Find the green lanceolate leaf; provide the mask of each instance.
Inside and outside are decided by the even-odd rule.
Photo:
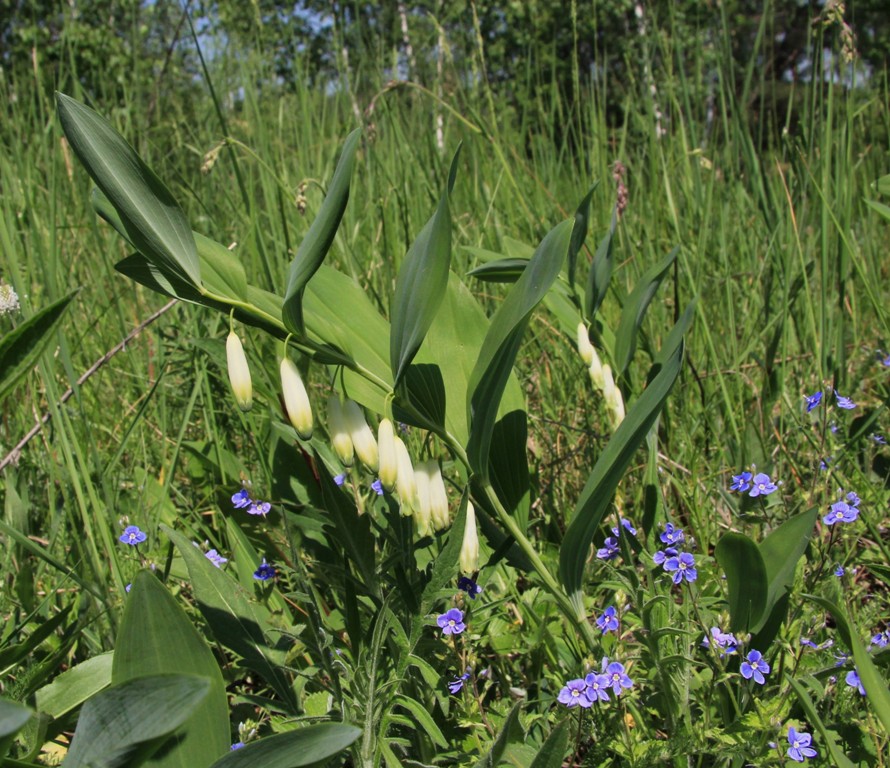
[[[39,311],[11,331],[0,337],[0,403],[9,394],[20,380],[34,367],[59,326],[64,313],[77,291],[76,290]]]
[[[863,688],[866,692],[866,698],[880,721],[886,734],[890,735],[890,689],[887,682],[878,670],[851,622],[848,613],[832,602],[819,596],[805,595],[803,596],[816,603],[833,616],[840,637],[851,651],[857,672]]]
[[[556,726],[538,752],[529,768],[561,768],[568,748],[571,727],[573,723],[567,719]]]
[[[212,768],[294,768],[322,763],[345,749],[361,735],[361,730],[354,726],[338,723],[321,723],[300,728],[296,730],[263,738],[231,752],[213,764]]]
[[[729,599],[730,632],[748,632],[760,622],[766,607],[768,591],[767,573],[763,558],[757,544],[746,536],[731,531],[720,538],[715,549],[715,557],[725,572]]]
[[[469,271],[467,275],[478,279],[484,282],[505,283],[514,283],[520,277],[528,263],[528,259],[520,258],[502,258],[481,265]]]
[[[135,768],[150,759],[177,728],[194,719],[195,714],[203,705],[211,689],[211,682],[203,676],[182,674],[162,674],[130,679],[109,688],[92,697],[83,707],[71,746],[63,764],[64,768]],[[195,763],[179,763],[183,765],[209,766],[213,757],[209,754],[210,759],[202,759]],[[175,658],[178,649],[164,648],[164,654]],[[182,742],[178,739],[170,752],[177,752]],[[205,750],[210,751],[215,745],[205,743]],[[171,762],[154,762],[155,766]]]
[[[573,516],[560,549],[560,579],[570,594],[577,593],[581,587],[584,566],[588,556],[590,545],[622,476],[637,450],[642,444],[665,404],[668,395],[682,368],[683,345],[681,336],[668,335],[674,347],[661,363],[656,363],[656,372],[645,390],[629,409],[627,415],[611,438],[594,466],[575,508]]]
[[[827,751],[831,761],[831,765],[837,768],[855,768],[855,764],[844,754],[836,743],[836,735],[831,733],[820,717],[817,708],[805,687],[797,680],[789,676],[788,681],[795,693],[808,721],[819,733],[821,737],[818,741],[820,750]]]
[[[15,735],[31,719],[32,713],[30,709],[17,703],[0,698],[0,762],[7,755]]]
[[[890,173],[879,178],[871,185],[879,194],[886,195],[890,195]]]
[[[584,313],[588,322],[592,322],[595,314],[605,297],[611,277],[613,265],[612,248],[613,239],[617,224],[617,210],[613,210],[610,226],[608,231],[599,244],[591,264],[588,275],[585,297]]]
[[[301,243],[288,271],[282,318],[288,330],[299,335],[304,335],[303,304],[303,295],[306,285],[321,265],[332,244],[347,204],[355,157],[361,134],[360,129],[355,129],[347,138],[323,203]]]
[[[510,711],[504,723],[489,752],[476,763],[475,768],[496,768],[500,763],[508,746],[513,743],[521,743],[524,739],[521,725],[519,721],[519,713],[522,702],[517,702]]]
[[[392,310],[390,345],[390,363],[395,387],[398,385],[421,345],[444,298],[448,281],[451,256],[451,223],[449,199],[455,178],[460,147],[452,160],[447,186],[434,213],[408,251],[398,276]]]
[[[184,729],[174,746],[152,760],[151,765],[166,768],[205,768],[230,747],[227,702],[223,678],[213,654],[184,611],[152,572],[142,571],[137,574],[128,596],[113,658],[112,681],[114,685],[150,675],[188,674],[202,676],[207,682],[206,696],[201,704],[193,707]]]
[[[568,283],[574,293],[577,257],[584,244],[588,232],[590,201],[598,185],[598,181],[593,186],[579,205],[574,216],[574,227],[567,257],[568,263],[567,269],[568,273]]]
[[[624,305],[615,338],[614,357],[615,366],[619,374],[624,373],[634,356],[638,332],[648,307],[662,281],[676,258],[680,248],[674,248],[668,256],[645,273],[634,288]]]
[[[201,282],[198,256],[192,232],[184,213],[169,190],[109,122],[90,108],[59,92],[57,96],[57,109],[64,132],[73,150],[99,188],[117,211],[130,242],[154,264],[196,286]]]
[[[188,569],[197,605],[218,642],[241,656],[246,666],[258,673],[281,698],[283,706],[293,711],[296,707],[293,691],[289,681],[281,666],[283,654],[273,648],[264,635],[264,628],[270,626],[271,622],[267,609],[251,601],[249,595],[234,578],[215,566],[184,536],[162,524],[161,529],[175,544]]]
[[[76,708],[111,683],[113,652],[108,652],[88,659],[67,670],[55,678],[52,682],[36,691],[36,706],[39,711],[57,719]]]
[[[470,429],[467,453],[471,469],[482,478],[488,477],[488,461],[492,433],[502,395],[506,386],[527,325],[532,312],[548,291],[563,265],[570,244],[573,221],[564,221],[545,236],[520,278],[512,288],[493,317],[468,384],[468,418]]]

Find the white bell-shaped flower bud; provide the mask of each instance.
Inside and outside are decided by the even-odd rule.
[[[400,512],[405,516],[411,516],[417,505],[417,486],[414,468],[407,448],[399,436],[394,436],[394,442],[397,466],[397,473],[396,488],[400,502]]]
[[[328,428],[334,450],[343,466],[351,466],[354,458],[354,448],[351,436],[347,426],[342,404],[337,394],[333,394],[328,398],[327,405]]]
[[[585,365],[590,366],[593,361],[595,353],[594,347],[590,341],[587,327],[583,322],[579,322],[577,329],[577,345],[578,351]]]
[[[391,492],[396,486],[398,471],[397,455],[396,455],[394,427],[390,419],[382,418],[378,427],[378,476],[385,490]]]
[[[606,405],[609,412],[611,425],[614,431],[621,424],[625,417],[625,408],[622,394],[619,388],[615,386],[612,391],[612,395],[611,399],[606,400]]]
[[[246,356],[240,339],[234,331],[230,331],[226,341],[227,363],[228,376],[233,394],[239,407],[244,411],[250,410],[252,406],[252,397],[253,393],[251,376]]]
[[[296,366],[288,357],[281,359],[280,368],[282,390],[286,411],[291,424],[297,432],[301,439],[306,440],[311,438],[313,430],[313,417],[309,398],[301,377]]]
[[[610,366],[607,364],[602,366],[602,380],[603,378],[602,393],[607,404],[611,403],[614,397],[615,386]]]
[[[470,576],[479,570],[479,543],[477,531],[475,510],[473,504],[468,501],[467,506],[463,540],[459,558],[459,564],[461,572]]]
[[[356,454],[365,466],[377,473],[379,463],[377,443],[373,433],[367,423],[361,407],[354,400],[347,399],[343,404],[343,410],[346,426],[350,434]]]
[[[419,536],[426,536],[432,534],[432,521],[430,503],[430,478],[425,463],[421,462],[415,470],[416,500],[414,511],[414,516]]]
[[[591,359],[589,365],[589,374],[591,382],[596,390],[603,391],[605,385],[604,381],[603,366],[594,347],[591,344]]]
[[[429,477],[429,488],[430,510],[433,526],[437,532],[449,526],[450,520],[448,505],[448,497],[438,461],[432,460],[424,463]]]

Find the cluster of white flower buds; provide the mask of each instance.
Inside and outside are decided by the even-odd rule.
[[[612,429],[617,429],[625,417],[625,410],[623,398],[620,390],[615,384],[610,366],[601,362],[595,348],[590,341],[586,325],[582,321],[577,327],[577,348],[582,359],[587,366],[591,382],[595,388],[603,394]]]

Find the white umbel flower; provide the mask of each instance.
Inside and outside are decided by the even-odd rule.
[[[346,427],[351,437],[356,455],[371,471],[376,472],[379,464],[377,443],[373,433],[367,423],[361,407],[352,400],[348,399],[342,404]]]
[[[313,430],[313,417],[309,398],[301,377],[296,366],[288,357],[281,359],[280,372],[283,396],[288,419],[302,440],[307,440],[311,438]]]
[[[390,419],[383,417],[378,427],[378,476],[385,490],[391,492],[396,485],[398,472],[398,466],[395,443],[395,435],[393,425]]]
[[[347,425],[342,404],[337,394],[333,394],[328,398],[327,405],[328,428],[334,450],[343,466],[352,466],[354,455],[354,446]]]
[[[226,340],[227,363],[228,375],[232,391],[237,403],[243,412],[252,408],[252,380],[246,356],[240,338],[234,331],[230,331]]]
[[[479,570],[479,543],[477,531],[475,511],[473,504],[468,501],[467,506],[464,532],[462,545],[459,557],[459,564],[461,572],[466,575],[470,576]]]
[[[400,502],[400,512],[405,516],[410,516],[416,508],[417,502],[417,487],[415,471],[407,448],[399,436],[395,436],[394,441],[397,469],[396,487]]]

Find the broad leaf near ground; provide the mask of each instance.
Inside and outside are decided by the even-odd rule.
[[[740,533],[730,532],[723,535],[716,545],[715,556],[725,573],[728,592],[730,620],[730,631],[737,633],[748,632],[760,622],[766,608],[768,591],[767,572],[760,550],[754,541]]]
[[[338,723],[321,723],[300,728],[296,730],[262,738],[243,747],[232,751],[213,764],[211,768],[297,768],[320,764],[344,750],[362,734],[359,728],[350,725]]]

